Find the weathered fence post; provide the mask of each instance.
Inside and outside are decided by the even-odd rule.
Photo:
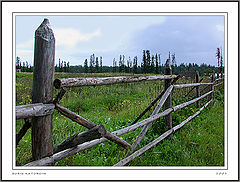
[[[212,85],[211,87],[212,91],[213,91],[211,95],[211,99],[213,99],[214,95],[214,84],[212,84]],[[215,81],[214,80],[215,73],[213,73],[211,78],[211,82],[213,83]]]
[[[196,86],[196,98],[200,97],[200,86]],[[196,71],[196,83],[199,83],[199,73],[200,72]],[[200,108],[200,101],[197,101],[196,106],[198,108]]]
[[[168,58],[165,64],[165,68],[164,73],[166,75],[172,75],[172,69],[170,64],[170,60]],[[165,122],[169,129],[173,128],[172,127],[172,117],[171,113],[165,117]],[[165,103],[165,109],[171,108],[172,106],[172,94],[170,94],[167,99]],[[166,92],[167,88],[171,85],[171,79],[166,79],[164,82],[164,89]]]
[[[32,103],[44,103],[44,104],[52,102],[53,98],[53,84],[54,76],[55,44],[55,40],[54,35],[49,23],[49,19],[45,19],[35,32],[35,37],[34,60],[33,82],[32,95]],[[52,125],[52,114],[40,117],[34,117],[32,121],[32,155],[34,160],[37,160],[43,157],[47,156],[52,155],[53,151]]]

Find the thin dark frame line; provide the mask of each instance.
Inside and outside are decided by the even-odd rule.
[[[123,169],[116,168],[108,169],[100,169],[104,167],[104,166],[91,166],[92,167],[101,168],[99,169],[69,169],[69,165],[67,169],[54,169],[50,168],[46,169],[40,169],[42,168],[34,169],[30,168],[26,169],[14,169],[12,161],[12,170],[228,170],[228,155],[227,156],[227,166],[206,166],[211,168],[214,167],[227,167],[226,169],[193,169],[193,167],[202,167],[200,166],[187,166],[186,167],[191,167],[191,169],[126,169],[126,167]],[[216,13],[227,14],[225,15],[215,15],[218,16],[222,16],[227,17],[227,26],[228,24],[228,12],[169,12],[172,13],[184,13],[188,14],[193,13],[212,13],[212,14]],[[170,13],[168,12],[76,12],[79,13],[136,13],[166,13]],[[14,17],[19,16],[29,16],[27,15],[15,15],[13,14],[20,13],[41,13],[39,12],[12,12],[12,26],[13,28],[13,23]],[[214,16],[212,15],[161,15],[164,16]],[[155,168],[164,167],[182,167],[184,168],[185,166],[149,166],[147,167],[157,167]],[[50,13],[54,14],[55,13],[77,13],[75,12],[46,12],[46,14]],[[228,60],[228,25],[227,27],[227,58]],[[228,129],[227,131],[227,155],[228,153]],[[115,16],[113,15],[92,15],[93,16]],[[52,167],[59,168],[57,167],[65,168],[65,166],[54,166]],[[78,167],[89,167],[87,166],[71,166],[75,168]],[[12,137],[12,146],[15,146],[16,151],[16,147],[13,142],[14,139]],[[65,15],[68,16],[84,16],[82,15]],[[13,52],[13,44],[12,47],[12,57],[14,57]],[[22,166],[15,166],[15,168],[22,168]],[[227,117],[228,115],[228,102],[227,104]],[[12,29],[12,39],[13,37],[13,33],[14,31],[12,27]],[[40,15],[28,15],[31,16],[42,16]],[[51,15],[54,16],[65,16],[63,15]],[[12,113],[12,118],[14,123],[14,117]],[[227,130],[228,128],[228,117],[227,119]],[[134,166],[129,166],[129,168],[134,168]],[[125,16],[123,15],[114,15],[117,16]],[[124,15],[127,16],[135,16],[133,15]],[[143,15],[134,15],[137,16],[145,16]],[[227,63],[227,71],[228,69],[228,61]],[[12,82],[12,87],[15,83]],[[225,33],[224,35],[224,41],[225,39],[226,41],[225,37]],[[12,154],[14,149],[12,147]],[[16,23],[16,17],[15,19],[15,25]],[[13,61],[12,63],[12,69],[13,67]],[[155,15],[156,16],[162,16],[160,15]],[[225,46],[225,41],[224,42],[224,48]],[[13,87],[12,88],[12,94],[13,92]],[[112,167],[110,166],[105,166],[106,167]],[[225,25],[225,20],[224,22],[224,27]],[[227,88],[228,86],[228,81],[227,83]],[[16,119],[15,121],[15,126],[16,124]],[[14,76],[13,73],[12,71],[12,75]],[[86,16],[90,16],[90,15],[86,15]],[[149,15],[149,16],[153,16],[153,15]],[[12,155],[12,159],[13,161],[13,157]],[[43,13],[45,12],[40,12]],[[16,24],[15,27],[16,29]],[[16,34],[15,37],[16,39]],[[16,50],[16,45],[15,48]],[[227,97],[228,99],[228,94]],[[13,95],[12,98],[13,100]],[[15,105],[14,103],[13,106]],[[14,134],[14,129],[13,132]]]

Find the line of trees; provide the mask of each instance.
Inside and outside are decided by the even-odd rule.
[[[141,61],[139,61],[137,56],[135,56],[132,61],[130,56],[126,59],[125,55],[120,55],[118,60],[114,58],[112,62],[112,66],[103,66],[103,56],[95,56],[95,54],[90,55],[89,63],[85,58],[84,65],[70,66],[70,63],[59,59],[58,64],[56,64],[55,69],[56,72],[60,72],[83,73],[95,73],[116,72],[125,73],[142,74],[146,74],[150,73],[155,74],[164,74],[164,62],[161,61],[161,54],[156,53],[151,55],[150,50],[143,50],[143,53]],[[186,64],[182,63],[178,66],[176,62],[176,57],[175,53],[171,54],[169,51],[168,58],[170,61],[172,66],[173,74],[181,74],[183,73],[199,71],[200,74],[209,74],[213,72],[219,73],[217,72],[223,73],[224,68],[223,63],[222,49],[217,48],[216,56],[218,65],[217,67],[205,64],[199,65],[195,63],[190,63]],[[16,68],[24,72],[33,72],[33,67],[27,62],[21,61],[19,57],[17,57],[16,64]]]
[[[32,65],[27,62],[28,61],[24,62],[26,61],[22,61],[21,62],[20,57],[17,56],[16,61],[16,71],[21,72],[32,72],[33,71],[33,67],[31,66]]]
[[[70,62],[63,61],[59,60],[61,59],[59,58],[58,64],[55,65],[55,71],[58,72],[70,72]]]
[[[96,54],[92,54],[90,57],[90,60],[88,65],[88,61],[89,60],[85,59],[84,64],[84,72],[87,73],[101,73],[103,72],[102,57],[103,56],[97,57],[94,55]]]

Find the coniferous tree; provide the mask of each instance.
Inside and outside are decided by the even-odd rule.
[[[147,51],[143,50],[143,57],[141,67],[142,69],[142,73],[146,73],[147,72],[147,68],[146,57],[146,52]]]
[[[158,54],[159,68],[159,72],[161,75],[162,71],[161,58],[161,54]]]
[[[137,56],[135,56],[133,60],[133,73],[137,74],[138,72],[137,58]]]
[[[146,73],[150,73],[151,68],[150,67],[151,63],[151,59],[150,52],[149,50],[146,50]]]
[[[64,61],[64,70],[63,68],[64,72],[66,72],[67,66],[66,65],[66,61]]]
[[[17,56],[16,61],[16,68],[19,69],[20,69],[20,65],[21,61],[20,62],[20,57]]]
[[[125,57],[126,56],[122,55],[122,72],[125,72]]]
[[[223,76],[223,60],[222,51],[222,47],[221,49],[221,53],[220,60],[221,74],[221,79]]]
[[[96,73],[100,72],[99,71],[99,64],[98,57],[96,57],[96,61],[95,68]]]
[[[120,55],[119,66],[119,72],[121,73],[123,71],[122,68],[122,55]]]
[[[84,64],[84,69],[85,73],[88,73],[88,63],[87,59],[85,59]]]
[[[113,62],[113,72],[117,72],[117,67],[116,62],[114,57]]]
[[[59,64],[58,71],[61,72],[61,66],[60,57],[59,59]]]
[[[67,66],[67,72],[70,72],[70,63],[68,61]]]
[[[220,50],[220,48],[217,48],[216,56],[218,63],[217,61],[218,68],[217,72],[218,72],[219,72],[220,62],[220,57],[221,59],[220,53],[221,55]],[[220,75],[217,73],[217,77]]]
[[[93,73],[94,71],[93,57],[93,55],[91,55],[90,58],[90,67],[89,65],[90,69],[90,73]]]
[[[155,69],[154,60],[154,55],[152,55],[151,63],[150,68],[150,72],[153,73],[154,73],[154,67]]]
[[[158,74],[159,74],[159,66],[158,57],[156,53],[155,58],[155,73]]]
[[[100,56],[100,72],[101,74],[103,70],[102,61],[102,56]]]

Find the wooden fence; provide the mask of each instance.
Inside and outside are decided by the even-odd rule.
[[[155,145],[174,132],[182,127],[188,122],[200,114],[202,110],[208,106],[213,100],[214,88],[223,83],[223,78],[215,80],[213,76],[211,82],[207,83],[199,83],[203,80],[199,80],[199,73],[196,73],[196,83],[176,85],[176,82],[181,76],[172,75],[170,61],[167,60],[165,66],[165,75],[147,76],[126,76],[98,78],[66,78],[53,80],[54,76],[54,67],[55,39],[52,31],[49,25],[49,22],[46,18],[36,31],[35,36],[34,68],[33,79],[33,104],[27,105],[16,106],[16,119],[25,119],[25,123],[19,132],[16,137],[16,143],[18,143],[30,127],[32,127],[32,157],[33,161],[24,166],[40,166],[53,165],[55,162],[106,141],[110,140],[128,150],[126,158],[118,162],[113,166],[123,166]],[[152,81],[154,80],[164,80],[164,84],[165,88],[136,119],[131,125],[111,133],[107,131],[103,125],[97,125],[91,121],[79,115],[60,105],[60,100],[63,98],[69,87],[96,86],[123,83],[146,81]],[[52,122],[52,117],[54,109],[58,110],[61,114],[69,118],[73,121],[89,129],[84,132],[75,134],[67,139],[57,146],[53,147]],[[162,117],[165,117],[166,125],[168,126],[168,130],[156,139],[137,151],[135,149],[144,137],[152,123]],[[192,87],[188,94],[196,89],[196,97],[191,100],[173,107],[172,104],[172,94],[176,89]],[[172,113],[188,106],[197,102],[198,111],[178,125],[173,126],[172,121]],[[119,136],[135,130],[140,127],[144,127],[131,145]],[[139,121],[155,104],[156,106],[150,117],[146,119]],[[55,99],[53,99],[53,86],[60,90]],[[200,100],[207,97],[211,98],[200,108]],[[208,88],[206,93],[200,95],[200,86],[206,86],[201,90],[202,94]],[[162,107],[165,107],[164,111],[160,112]],[[31,123],[29,118],[32,118]]]

